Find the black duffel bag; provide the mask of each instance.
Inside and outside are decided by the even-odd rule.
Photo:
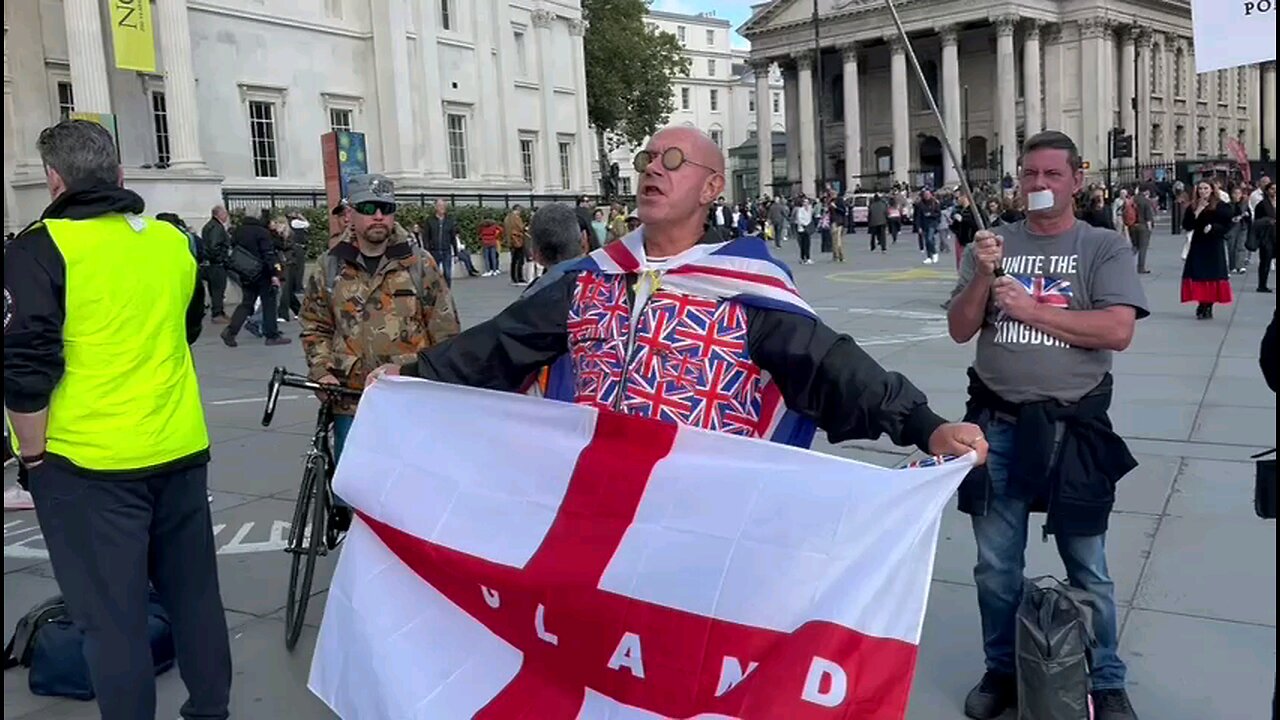
[[[265,270],[265,263],[252,251],[240,244],[234,244],[227,258],[226,265],[228,272],[235,274],[238,278],[241,286],[254,284],[261,278]]]

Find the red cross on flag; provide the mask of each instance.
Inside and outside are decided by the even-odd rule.
[[[889,470],[776,444],[528,397],[406,379],[388,379],[365,392],[337,474],[335,490],[359,511],[335,571],[311,670],[309,687],[345,720],[428,719],[535,720],[697,718],[898,720],[905,716],[943,507],[971,465],[965,460],[910,470]]]

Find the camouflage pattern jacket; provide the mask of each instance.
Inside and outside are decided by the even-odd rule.
[[[410,362],[418,351],[459,334],[460,328],[454,300],[436,264],[426,253],[409,245],[407,232],[397,224],[380,264],[372,275],[367,270],[349,227],[330,251],[321,257],[308,279],[299,319],[301,326],[301,341],[312,380],[330,374],[349,387],[362,388],[367,374],[381,364]],[[335,413],[354,414],[357,401],[344,399],[336,402]],[[327,277],[327,268],[340,267],[335,279]]]

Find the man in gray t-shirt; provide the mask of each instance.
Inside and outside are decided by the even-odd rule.
[[[1017,283],[1036,304],[1072,310],[1096,310],[1123,304],[1135,308],[1138,318],[1147,315],[1145,294],[1134,269],[1130,246],[1118,232],[1078,222],[1064,233],[1049,236],[1037,235],[1025,220],[991,230],[1001,239],[1003,276]],[[1002,398],[1014,403],[1051,399],[1074,403],[1097,385],[1112,368],[1112,350],[1077,346],[1035,325],[1013,318],[999,308],[991,293],[978,339],[974,368],[979,377]],[[953,298],[961,293],[978,272],[973,243],[963,257]]]
[[[1048,131],[1031,137],[1024,148],[1018,182],[1028,210],[1027,220],[979,233],[966,249],[948,311],[949,334],[960,344],[978,336],[966,419],[983,426],[989,445],[988,466],[972,471],[960,488],[960,509],[971,516],[979,556],[974,570],[987,672],[964,700],[967,717],[989,720],[1018,705],[1015,654],[1015,619],[1023,590],[1024,560],[1031,512],[1046,512],[1045,531],[1053,534],[1070,583],[1092,596],[1095,645],[1091,654],[1089,686],[1097,720],[1136,720],[1125,689],[1126,666],[1117,654],[1118,629],[1114,590],[1105,557],[1105,535],[1117,480],[1137,464],[1106,418],[1111,398],[1112,353],[1126,348],[1132,340],[1136,320],[1149,314],[1128,242],[1114,230],[1093,228],[1075,219],[1072,196],[1084,185],[1079,154],[1069,136]]]

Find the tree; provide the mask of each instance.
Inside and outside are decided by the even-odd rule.
[[[683,54],[681,44],[673,34],[652,29],[645,21],[649,0],[582,0],[583,15],[588,25],[584,39],[585,68],[589,119],[596,132],[601,178],[609,178],[608,154],[622,145],[638,145],[661,126],[675,109],[672,87],[673,78],[688,75],[690,62]]]

